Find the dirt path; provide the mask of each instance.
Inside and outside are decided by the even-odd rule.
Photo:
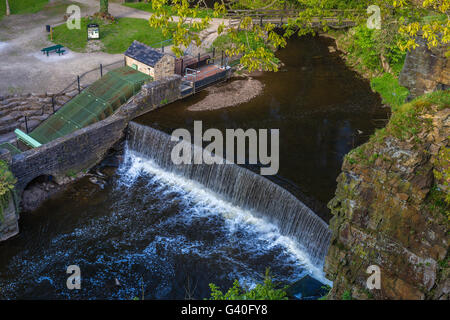
[[[98,11],[99,4],[98,0],[60,0],[52,2],[45,10],[35,14],[21,15],[14,15],[3,18],[0,22],[0,95],[5,95],[17,93],[27,93],[58,92],[74,81],[78,75],[98,67],[101,63],[105,65],[123,59],[123,54],[109,54],[100,52],[90,53],[84,53],[68,52],[62,56],[53,55],[49,57],[43,56],[39,50],[54,44],[47,39],[48,34],[45,30],[45,25],[56,25],[64,22],[63,17],[68,5],[73,4],[80,4],[82,16],[90,15]],[[118,17],[125,17],[145,19],[149,19],[151,13],[146,12],[123,6],[119,3],[112,2],[109,6],[111,14]],[[223,20],[219,19],[214,19],[210,27],[201,33],[207,39],[200,50],[209,47],[215,37],[213,32]],[[193,54],[198,53],[195,49]]]

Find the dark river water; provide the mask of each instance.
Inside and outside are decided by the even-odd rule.
[[[307,252],[293,240],[282,235],[276,226],[229,202],[198,184],[165,170],[144,157],[125,151],[124,160],[118,170],[110,169],[103,189],[84,178],[70,186],[67,190],[49,200],[39,210],[21,215],[19,236],[0,244],[0,298],[53,299],[129,299],[143,296],[147,299],[179,299],[209,297],[209,282],[227,289],[236,278],[250,287],[260,281],[268,266],[276,282],[291,283],[308,274],[324,283],[332,284],[323,277],[322,266],[311,263]],[[174,128],[191,128],[194,120],[203,120],[204,128],[280,128],[280,172],[274,179],[287,188],[323,205],[333,196],[343,156],[353,147],[365,141],[378,124],[372,119],[385,119],[387,115],[378,97],[370,91],[369,84],[347,68],[338,57],[328,52],[329,39],[317,38],[290,41],[288,48],[279,51],[278,56],[286,64],[279,73],[263,75],[257,78],[265,84],[264,92],[256,98],[239,106],[209,112],[188,112],[187,107],[204,97],[206,93],[173,104],[141,117],[138,121],[170,132]],[[81,290],[67,290],[68,265],[78,265],[81,270]]]
[[[328,46],[333,45],[334,40],[321,37],[290,41],[288,47],[279,51],[277,55],[285,65],[278,73],[268,73],[256,78],[264,84],[264,93],[250,101],[237,106],[211,111],[187,111],[188,107],[205,97],[207,91],[140,117],[136,121],[170,133],[177,128],[188,128],[192,133],[193,121],[202,119],[203,129],[212,128],[224,129],[229,128],[280,129],[280,166],[278,175],[272,178],[293,192],[311,198],[323,206],[332,198],[336,187],[335,180],[340,171],[344,155],[352,149],[366,141],[376,126],[384,126],[382,119],[387,119],[388,109],[383,108],[379,96],[371,91],[369,82],[361,79],[356,73],[348,69],[337,53],[329,53]],[[320,213],[325,220],[329,219],[326,213]]]

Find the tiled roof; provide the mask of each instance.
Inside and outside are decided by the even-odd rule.
[[[125,53],[125,55],[136,60],[152,67],[154,67],[157,62],[165,55],[157,51],[153,48],[146,45],[135,40],[127,50]]]

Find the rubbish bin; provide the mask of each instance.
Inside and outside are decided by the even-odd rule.
[[[51,28],[51,26],[50,25],[46,25],[46,31],[49,32],[50,32]]]

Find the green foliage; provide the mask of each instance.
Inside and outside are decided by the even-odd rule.
[[[122,5],[136,9],[152,13],[156,12],[155,11],[152,6],[152,5],[151,1],[147,2],[138,2],[132,3],[134,2],[123,3]],[[212,18],[214,15],[214,10],[209,8],[199,8],[196,16],[199,18],[210,17]],[[176,13],[173,7],[173,6],[167,4],[163,6],[166,11],[171,15],[176,15]],[[193,17],[192,13],[187,16]]]
[[[352,296],[350,291],[348,290],[344,291],[344,292],[341,297],[342,300],[352,300]]]
[[[232,287],[224,294],[215,284],[210,283],[211,295],[210,300],[287,300],[286,288],[276,289],[275,285],[272,281],[272,279],[269,273],[269,268],[266,271],[264,282],[261,284],[257,284],[255,288],[249,290],[243,289],[238,280],[235,280]]]
[[[223,34],[217,37],[213,43],[213,47],[220,51],[223,50],[228,50],[234,47],[236,47],[246,43],[246,37],[245,32],[241,31],[237,33],[237,37],[233,38],[230,34]],[[265,46],[265,43],[259,39],[255,39],[254,34],[251,33],[251,37],[249,39],[249,47],[254,50],[261,46]]]
[[[36,13],[40,11],[45,7],[49,0],[9,0],[10,10],[11,14],[19,14]],[[5,0],[1,0],[0,3],[0,18],[6,14],[6,4]]]
[[[375,49],[374,34],[374,30],[368,28],[364,26],[359,26],[355,28],[354,40],[353,44],[350,49],[350,53],[354,54],[360,57],[363,64],[371,70],[382,70],[379,54]]]
[[[435,184],[427,196],[426,202],[429,209],[434,212],[437,212],[447,217],[448,221],[450,221],[450,205],[448,193],[446,193],[438,187]]]
[[[331,290],[331,286],[327,285],[325,285],[321,287],[323,289],[327,291],[327,293],[323,296],[318,299],[319,300],[326,300],[328,299],[328,295]]]
[[[77,172],[74,170],[69,170],[66,174],[67,176],[71,178],[75,178],[77,176]]]
[[[345,160],[352,164],[359,163],[367,165],[373,162],[381,156],[384,161],[387,161],[383,156],[375,153],[373,144],[382,142],[386,136],[390,135],[402,140],[406,140],[414,138],[416,142],[421,142],[416,135],[423,130],[432,128],[432,123],[430,119],[422,116],[425,112],[430,112],[431,107],[438,109],[448,108],[450,105],[450,90],[438,91],[421,96],[408,103],[392,107],[392,114],[388,124],[385,128],[377,130],[370,138],[368,142],[352,150],[345,156]],[[446,178],[448,182],[450,174],[447,169],[449,166],[448,160],[449,154],[448,150],[444,148],[438,158],[438,166],[443,169],[438,174],[437,178],[441,177],[443,185]],[[438,195],[430,202],[438,207],[443,208],[437,199],[444,199]]]
[[[380,29],[382,30],[370,29],[363,25],[361,25],[354,28],[353,42],[349,49],[350,53],[358,57],[363,64],[371,71],[377,72],[388,71],[383,69],[382,59],[384,58],[386,63],[391,67],[394,74],[398,74],[401,70],[405,57],[405,52],[401,51],[397,44],[402,41],[400,36],[396,35],[392,30]]]
[[[262,27],[249,16],[241,15],[237,24],[232,26],[221,23],[217,28],[218,34],[228,33],[237,40],[238,34],[237,30],[244,31],[247,38],[245,42],[227,51],[227,56],[241,56],[241,64],[251,70],[261,70],[278,71],[277,66],[274,62],[272,49],[285,46],[287,38],[295,34],[301,35],[314,34],[318,31],[318,23],[322,24],[322,31],[330,31],[329,25],[348,20],[354,21],[357,25],[353,49],[354,53],[369,70],[377,72],[385,71],[398,76],[405,56],[405,50],[411,46],[411,37],[416,34],[421,23],[416,21],[428,20],[433,22],[422,27],[424,38],[433,45],[450,42],[449,22],[442,14],[448,10],[449,0],[427,0],[421,5],[404,1],[390,0],[355,0],[351,1],[329,0],[306,0],[286,1],[242,0],[226,2],[214,2],[214,11],[204,11],[197,6],[193,7],[188,0],[152,0],[150,10],[150,4],[142,3],[125,5],[140,8],[155,13],[150,19],[150,24],[154,27],[160,27],[174,35],[174,46],[172,50],[179,56],[183,55],[181,47],[186,47],[193,41],[199,46],[201,41],[197,35],[182,27],[186,23],[207,26],[212,17],[218,17],[225,16],[230,9],[300,9],[297,16],[288,20],[282,35],[274,31],[275,26],[269,23]],[[366,10],[369,5],[376,5],[381,9],[382,28],[378,30],[371,30],[366,27],[368,15]],[[256,49],[252,48],[250,37],[255,37],[255,41],[262,41],[268,46],[261,46]],[[169,22],[177,22],[177,28],[169,27]],[[442,31],[442,38],[438,37],[436,30]],[[197,18],[188,21],[187,18]],[[410,24],[417,22],[418,26]],[[172,15],[178,16],[175,20]]]
[[[450,21],[449,17],[450,7],[450,0],[424,0],[416,4],[418,14],[414,15],[409,14],[407,18],[401,16],[401,24],[398,30],[407,40],[404,44],[398,44],[402,50],[409,49],[415,49],[418,45],[416,41],[417,37],[421,37],[425,39],[429,48],[447,44],[450,43]],[[393,1],[394,8],[407,8],[407,3],[403,0],[401,1]],[[450,49],[445,53],[450,56]],[[446,14],[446,18],[442,17]]]
[[[228,57],[236,57],[240,56],[240,62],[250,71],[256,70],[277,71],[278,69],[273,49],[286,46],[286,40],[275,31],[275,25],[271,24],[267,24],[263,27],[253,23],[251,17],[245,17],[238,22],[238,27],[234,28],[223,22],[216,28],[219,35],[227,33],[232,40],[232,46],[225,52]],[[169,0],[152,0],[152,8],[155,14],[150,17],[149,22],[151,26],[162,28],[164,34],[173,34],[173,45],[171,49],[178,57],[183,55],[182,47],[188,47],[192,42],[199,46],[202,44],[199,36],[194,29],[202,29],[207,27],[211,21],[211,17],[207,16],[199,18],[199,6],[190,7],[188,0],[181,0],[171,1],[172,5],[170,9],[167,7]],[[217,18],[225,14],[227,10],[224,2],[216,2],[214,5],[213,17]],[[245,36],[245,41],[241,41],[239,29]],[[254,43],[263,42],[265,46],[258,46],[255,48]],[[170,25],[170,21],[176,23],[175,25]],[[197,18],[198,19],[190,19],[190,17]],[[171,14],[176,16],[176,18],[171,16]],[[186,29],[187,26],[192,29]]]
[[[81,18],[81,30],[74,29],[69,31],[65,23],[54,28],[53,37],[53,42],[64,45],[74,51],[81,52],[85,50],[87,43],[87,24],[92,23],[97,23],[100,27],[100,39],[104,46],[103,51],[112,54],[125,52],[134,40],[137,40],[148,45],[155,45],[164,40],[170,39],[170,36],[164,36],[161,29],[157,28],[153,28],[149,26],[147,21],[143,19],[125,18],[121,18],[112,23],[107,23],[100,19],[95,19]],[[164,44],[168,45],[171,43],[167,42]]]
[[[9,169],[7,163],[0,159],[0,223],[3,219],[3,211],[7,206],[9,202],[10,198],[13,194],[14,186],[16,182],[16,179],[12,173]]]
[[[99,12],[106,14],[108,14],[109,1],[107,0],[100,0],[100,10]]]
[[[391,74],[386,73],[381,76],[373,78],[371,80],[371,88],[375,91],[379,93],[383,100],[383,103],[387,104],[392,107],[399,106],[403,104],[409,94],[409,90],[407,88],[403,87],[398,84],[398,79]]]
[[[413,100],[414,103],[419,104],[423,106],[428,106],[435,105],[441,110],[450,106],[450,90],[438,90],[419,97]]]
[[[359,163],[368,164],[368,158],[366,155],[366,145],[364,144],[351,150],[345,157],[346,160],[351,164]]]
[[[433,171],[435,179],[441,184],[443,189],[440,193],[441,197],[437,198],[442,200],[445,203],[440,203],[440,207],[444,209],[443,210],[447,216],[447,217],[450,222],[450,160],[450,148],[444,146],[440,151],[435,162],[435,168]],[[450,137],[446,138],[450,140]]]
[[[449,266],[450,258],[448,257],[443,259],[439,261],[438,260],[438,264],[440,268],[448,268]]]

